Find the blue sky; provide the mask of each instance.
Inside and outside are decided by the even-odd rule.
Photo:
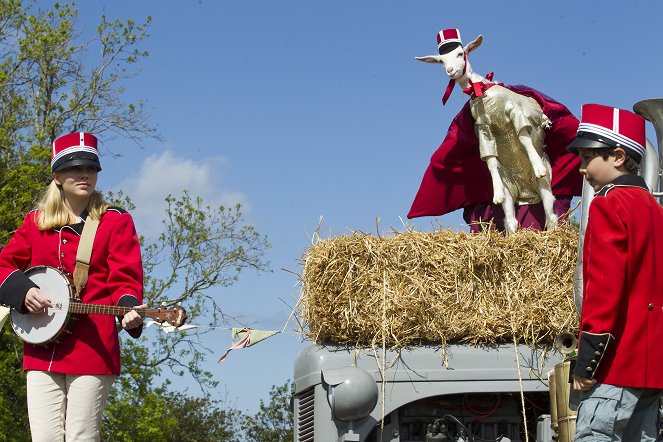
[[[636,101],[663,95],[659,74],[663,71],[660,26],[663,3],[656,1],[457,2],[443,1],[308,1],[117,0],[79,2],[79,24],[88,33],[95,29],[100,15],[140,21],[149,14],[153,20],[145,47],[150,53],[138,77],[125,85],[129,97],[144,99],[152,110],[152,120],[166,141],[147,140],[141,148],[120,139],[106,145],[122,157],[104,157],[100,188],[125,190],[139,206],[134,213],[139,231],[152,232],[160,215],[158,201],[185,188],[213,203],[243,203],[247,221],[268,237],[273,246],[267,256],[273,272],[264,274],[245,273],[237,285],[214,292],[229,314],[244,316],[243,324],[266,329],[282,329],[298,296],[297,277],[283,269],[300,272],[298,259],[307,248],[321,217],[324,237],[356,231],[375,232],[377,218],[383,231],[401,227],[429,160],[466,98],[457,89],[444,108],[440,100],[448,79],[440,67],[418,62],[413,57],[436,53],[435,35],[441,28],[458,27],[465,43],[482,33],[485,43],[470,56],[476,72],[494,71],[496,81],[532,86],[564,103],[579,117],[581,103],[593,102],[630,109]],[[205,343],[214,350],[206,366],[220,383],[219,397],[226,396],[240,408],[256,411],[258,399],[267,397],[270,386],[291,379],[295,354],[310,343],[291,333],[280,335],[251,348],[233,352],[223,366],[215,363],[231,342],[229,331],[220,330]],[[438,224],[463,230],[461,215],[455,213],[438,219],[424,218],[412,223],[420,229],[429,229]]]

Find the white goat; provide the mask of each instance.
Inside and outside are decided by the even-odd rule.
[[[547,230],[557,225],[557,218],[553,209],[555,199],[551,189],[551,167],[547,156],[544,152],[544,129],[551,124],[539,105],[534,99],[518,94],[498,84],[486,89],[482,84],[492,84],[487,79],[473,72],[467,55],[481,45],[484,37],[480,36],[463,48],[460,44],[454,49],[442,55],[434,55],[415,58],[428,63],[442,63],[448,76],[464,89],[472,87],[479,90],[477,96],[470,101],[470,105],[475,124],[481,158],[486,162],[493,185],[493,203],[502,205],[505,215],[505,229],[507,233],[513,232],[519,227],[515,215],[515,204],[543,203]]]

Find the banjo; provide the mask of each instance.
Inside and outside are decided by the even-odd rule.
[[[47,266],[34,266],[24,273],[47,294],[51,302],[52,306],[43,313],[33,314],[23,313],[11,308],[11,318],[13,330],[25,342],[36,345],[46,345],[59,342],[66,334],[70,334],[79,314],[96,314],[122,316],[133,309],[142,316],[151,318],[158,323],[166,322],[175,327],[181,327],[185,322],[187,317],[185,309],[178,305],[169,309],[162,307],[147,309],[138,309],[127,307],[82,303],[74,298],[75,287],[65,275],[58,269]]]

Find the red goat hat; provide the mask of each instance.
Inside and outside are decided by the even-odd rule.
[[[596,104],[583,104],[581,114],[581,119],[575,139],[566,149],[577,154],[577,148],[613,148],[620,147],[624,149],[628,155],[639,163],[646,152],[645,119],[627,110]]]
[[[437,35],[437,40],[439,53],[443,55],[443,47],[453,43],[462,44],[461,38],[459,30],[454,28],[441,30]]]
[[[99,172],[101,169],[97,145],[97,138],[91,134],[83,132],[75,132],[59,137],[53,142],[51,156],[51,168],[53,173],[66,168],[84,165],[95,166]]]

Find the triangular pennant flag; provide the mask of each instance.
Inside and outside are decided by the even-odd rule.
[[[276,334],[280,333],[279,331],[263,330],[258,330],[246,328],[232,328],[232,334],[233,342],[238,336],[241,340],[246,334],[250,334],[249,341],[246,345],[247,348],[258,343]]]
[[[219,358],[218,363],[223,362],[226,358],[230,351],[249,347],[274,335],[280,333],[280,331],[258,330],[247,328],[232,328],[232,336],[233,342],[237,337],[239,340],[231,345],[223,355]]]

